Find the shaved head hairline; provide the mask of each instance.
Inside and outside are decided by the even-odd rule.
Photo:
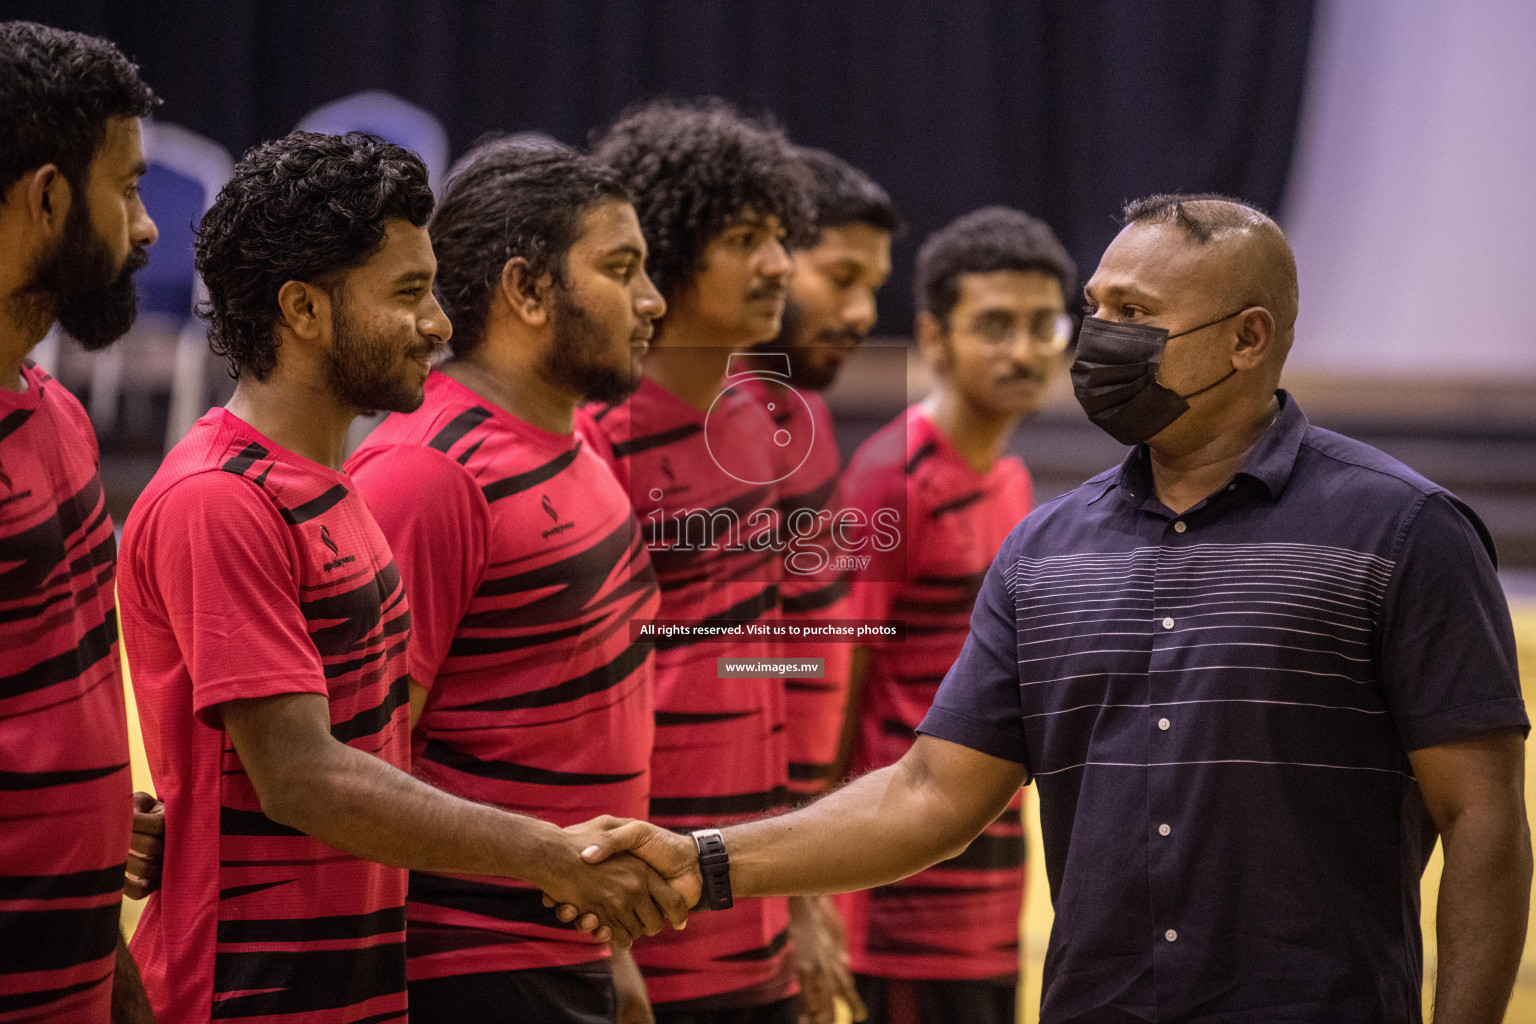
[[[1227,263],[1221,270],[1224,290],[1232,303],[1241,303],[1243,307],[1259,306],[1269,310],[1276,323],[1276,341],[1280,344],[1282,358],[1292,343],[1300,303],[1295,258],[1283,231],[1263,210],[1237,199],[1213,194],[1192,195],[1155,195],[1125,204],[1124,223],[1127,230],[1138,225],[1175,227],[1195,247],[1218,246],[1212,256]]]

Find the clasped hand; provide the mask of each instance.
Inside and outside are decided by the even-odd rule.
[[[579,862],[560,874],[558,882],[544,887],[544,904],[555,908],[558,919],[624,949],[642,934],[653,935],[659,933],[664,919],[680,929],[686,926],[687,911],[698,903],[703,889],[693,840],[642,821],[603,815],[564,830],[575,842]]]

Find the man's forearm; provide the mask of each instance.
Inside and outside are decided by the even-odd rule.
[[[1529,833],[1519,808],[1484,808],[1464,814],[1443,837],[1445,864],[1439,891],[1437,915],[1438,965],[1433,1019],[1438,1024],[1492,1024],[1503,1020],[1521,959],[1527,926],[1532,870],[1532,857]]]
[[[807,806],[789,814],[724,829],[734,894],[742,896],[818,895],[863,889],[903,878],[962,851],[1004,809],[1024,777],[1020,768],[1011,786],[992,784],[981,788],[989,793],[987,800],[964,799],[937,780],[922,760],[909,755],[898,763],[863,776]]]
[[[269,817],[355,856],[392,866],[427,871],[517,877],[542,886],[553,870],[573,871],[578,865],[573,843],[554,825],[452,796],[398,770],[373,755],[337,743],[315,773],[293,781],[288,792],[264,795],[263,805]]]

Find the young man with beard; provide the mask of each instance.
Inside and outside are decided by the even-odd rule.
[[[739,630],[732,638],[670,637],[656,643],[656,743],[652,764],[652,816],[673,829],[699,828],[783,807],[788,803],[783,680],[775,676],[722,676],[716,659],[775,657],[781,652],[775,642],[748,639],[747,629],[779,622],[782,553],[752,527],[774,512],[780,472],[765,443],[776,429],[757,400],[727,380],[733,354],[777,335],[792,266],[783,239],[801,237],[809,227],[804,172],[783,134],[716,101],[688,105],[662,101],[632,109],[595,141],[594,156],[613,167],[635,195],[641,228],[651,245],[650,272],[670,308],[644,361],[644,381],[629,401],[593,409],[594,427],[635,504],[661,585],[661,618]],[[732,915],[696,918],[686,932],[664,935],[635,949],[660,1021],[795,1021],[794,979],[787,952],[788,911],[784,899],[743,902]]]
[[[906,621],[906,640],[857,648],[849,704],[852,770],[861,773],[897,762],[907,750],[947,668],[960,653],[981,581],[1003,541],[1031,508],[1031,480],[1021,461],[1002,452],[1020,419],[1038,410],[1073,330],[1065,304],[1076,276],[1069,256],[1045,223],[1016,210],[992,206],[961,217],[925,240],[916,263],[917,342],[936,382],[931,394],[863,444],[848,467],[846,501],[869,521],[882,509],[897,509],[906,516],[902,544],[885,554],[871,546],[872,560],[856,580],[854,604],[861,619]],[[873,1021],[1010,1022],[1015,1013],[1025,846],[1017,796],[1005,812],[959,855],[898,883],[842,897],[854,970]]]
[[[347,427],[364,410],[410,411],[421,404],[431,355],[452,331],[431,290],[436,269],[426,223],[434,202],[420,158],[371,136],[295,133],[249,151],[199,227],[197,265],[208,288],[212,346],[228,359],[239,383],[228,407],[211,410],[173,450],[128,517],[120,588],[127,644],[152,768],[167,804],[164,878],[133,939],[156,1012],[178,1022],[298,1015],[311,1022],[401,1019],[406,1015],[405,869],[512,877],[592,893],[598,915],[620,943],[661,926],[661,905],[676,913],[675,894],[632,861],[604,879],[575,874],[580,840],[551,825],[449,795],[409,776],[409,603],[388,545],[341,465]]]
[[[148,1019],[142,989],[117,927],[131,819],[128,741],[114,599],[115,543],[101,485],[96,438],[80,404],[26,356],[56,322],[89,350],[102,349],[128,330],[137,312],[132,278],[158,234],[136,191],[145,169],[139,121],[156,102],[134,67],[106,40],[23,22],[0,23],[0,304],[0,951],[0,1021],[93,1022]]]
[[[848,574],[833,561],[840,552],[830,522],[842,507],[841,462],[830,412],[820,393],[833,384],[844,362],[877,322],[876,294],[890,274],[890,245],[904,225],[887,192],[869,177],[827,151],[798,146],[797,153],[809,173],[816,232],[806,245],[790,249],[794,265],[780,334],[753,351],[783,353],[791,367],[788,382],[779,383],[764,375],[744,385],[765,405],[774,404],[774,425],[796,437],[811,437],[808,456],[781,481],[779,507],[783,521],[816,522],[817,532],[806,538],[806,548],[828,556],[788,565],[782,589],[784,620],[811,622],[848,617]],[[832,781],[844,717],[850,644],[799,642],[788,649],[793,655],[824,658],[823,679],[787,679],[789,788],[798,798],[822,793]]]
[[[837,562],[841,551],[831,525],[843,506],[841,486],[842,465],[830,411],[820,393],[832,385],[844,361],[877,322],[876,294],[889,276],[891,242],[904,225],[887,192],[866,175],[827,151],[798,146],[796,151],[809,174],[816,232],[806,245],[790,249],[794,268],[779,336],[754,348],[756,352],[784,353],[791,370],[787,382],[763,375],[743,385],[772,414],[775,428],[809,440],[808,452],[794,449],[797,461],[780,482],[780,521],[802,528],[802,554],[788,560],[781,594],[785,622],[807,624],[850,618],[848,572]],[[822,660],[821,678],[785,678],[790,792],[795,800],[819,795],[832,783],[844,724],[851,644],[800,641],[785,645],[785,654]],[[802,1018],[814,1024],[829,1024],[834,1018],[833,996],[847,1000],[857,1019],[865,1013],[855,990],[846,985],[848,955],[842,924],[829,898],[795,898],[801,913],[791,916],[791,951],[802,987]]]
[[[452,175],[429,228],[438,263],[437,293],[454,323],[452,360],[428,377],[421,409],[384,419],[346,464],[394,552],[413,611],[410,663],[414,704],[425,707],[414,727],[411,760],[416,777],[453,793],[567,826],[606,813],[647,814],[652,750],[654,668],[650,638],[631,639],[629,620],[654,618],[659,601],[656,580],[627,494],[606,465],[573,431],[581,401],[622,402],[639,382],[639,358],[665,305],[645,272],[646,248],[628,191],[613,171],[554,142],[499,139],[473,149]],[[509,1006],[530,1022],[649,1021],[644,984],[627,951],[608,958],[607,948],[559,923],[534,888],[507,880],[412,872],[407,905],[410,1011],[417,1024],[472,1024],[505,1020]]]

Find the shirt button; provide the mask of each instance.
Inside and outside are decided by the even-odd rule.
[[[1185,532],[1187,528],[1186,523],[1182,521],[1177,521],[1174,525],[1175,532],[1181,534]]]
[[[1229,491],[1235,491],[1237,486],[1235,483],[1231,483],[1225,488]]]
[[[1178,936],[1176,930],[1172,929],[1168,929],[1165,933],[1165,939],[1169,942],[1175,942]]]
[[[1168,718],[1160,718],[1157,724],[1159,729],[1166,732],[1172,724]]]
[[[1159,826],[1158,830],[1160,835],[1165,837],[1171,834],[1171,827],[1165,823]]]
[[[1173,617],[1165,617],[1162,621],[1163,628],[1168,629],[1172,629],[1175,623]]]

